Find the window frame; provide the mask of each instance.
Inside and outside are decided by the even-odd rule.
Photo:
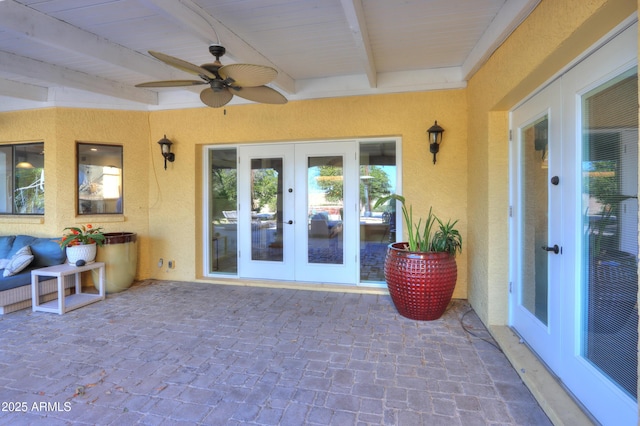
[[[10,170],[5,170],[5,187],[8,187],[8,193],[6,196],[8,211],[0,211],[0,215],[25,217],[26,216],[44,216],[45,212],[44,172],[45,171],[44,150],[44,141],[31,141],[20,143],[10,143],[0,144],[0,149],[10,148],[10,159],[4,163],[10,165]],[[29,146],[36,146],[35,151],[40,151],[38,155],[42,155],[42,160],[37,162],[42,163],[42,167],[26,167],[25,169],[39,169],[43,180],[41,184],[42,190],[42,211],[22,213],[18,211],[16,204],[16,195],[17,185],[16,181],[19,167],[17,167],[18,164],[24,162],[32,166],[32,164],[36,158],[31,158],[27,155],[20,163],[18,160],[20,158],[16,150],[21,147],[27,147]]]
[[[76,141],[76,186],[75,197],[76,205],[76,215],[81,216],[106,215],[124,215],[124,148],[123,144],[99,143],[94,142]],[[115,197],[105,197],[103,192],[104,188],[99,188],[102,194],[101,198],[97,196],[93,199],[85,198],[89,195],[87,193],[83,199],[81,192],[83,185],[91,185],[85,178],[81,178],[81,171],[86,174],[86,170],[82,170],[82,167],[94,166],[99,167],[99,164],[87,164],[83,157],[85,151],[94,149],[99,150],[100,148],[110,150],[119,150],[119,153],[115,153],[116,157],[119,155],[119,165],[112,166],[113,162],[101,167],[112,167],[119,170],[117,175],[119,180],[117,189],[119,196]],[[116,200],[114,208],[110,208],[106,211],[94,211],[94,203],[107,203],[112,200]],[[103,174],[95,181],[100,180],[100,184],[104,185]],[[89,210],[85,211],[82,206],[90,206]]]

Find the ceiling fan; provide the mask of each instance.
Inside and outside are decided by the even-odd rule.
[[[270,104],[287,104],[287,99],[277,91],[265,85],[276,78],[277,72],[274,68],[266,66],[249,64],[232,64],[223,66],[218,59],[225,54],[226,49],[218,44],[210,44],[209,51],[216,59],[214,63],[209,63],[198,66],[188,62],[159,52],[149,51],[149,54],[167,64],[186,72],[200,76],[201,80],[179,80],[157,81],[138,84],[135,87],[170,87],[191,86],[207,84],[211,86],[200,92],[200,98],[203,103],[211,107],[216,108],[224,106],[236,95],[251,101]]]

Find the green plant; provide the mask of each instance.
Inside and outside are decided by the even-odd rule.
[[[102,246],[104,243],[105,237],[101,227],[95,228],[90,224],[89,224],[78,227],[68,227],[63,229],[64,233],[62,238],[60,241],[60,245],[63,249],[69,246],[85,244],[91,244],[95,242],[98,246]]]
[[[397,194],[391,194],[377,200],[375,204],[374,209],[387,202],[400,202],[402,206],[402,213],[407,230],[408,238],[407,247],[409,251],[422,252],[446,252],[453,256],[462,252],[462,238],[455,226],[459,220],[443,222],[434,214],[431,207],[425,220],[419,218],[415,224],[414,220],[412,206],[407,207],[405,198]]]

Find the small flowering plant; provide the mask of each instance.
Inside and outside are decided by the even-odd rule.
[[[65,231],[61,240],[60,241],[60,245],[63,249],[69,246],[88,244],[96,243],[99,246],[103,246],[105,238],[102,228],[95,228],[90,224],[89,224],[78,227],[67,227],[62,231]]]

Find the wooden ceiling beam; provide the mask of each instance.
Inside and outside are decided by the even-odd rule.
[[[45,80],[56,85],[78,89],[147,104],[158,105],[158,96],[156,92],[122,84],[111,80],[86,74],[78,71],[13,54],[0,51],[0,71],[19,75],[38,80]]]
[[[341,0],[342,7],[343,9],[358,52],[358,56],[366,74],[370,87],[373,88],[377,87],[377,72],[370,43],[362,5],[362,0]]]
[[[48,99],[48,88],[40,86],[4,79],[0,79],[0,95],[33,101],[42,102],[46,102]]]

